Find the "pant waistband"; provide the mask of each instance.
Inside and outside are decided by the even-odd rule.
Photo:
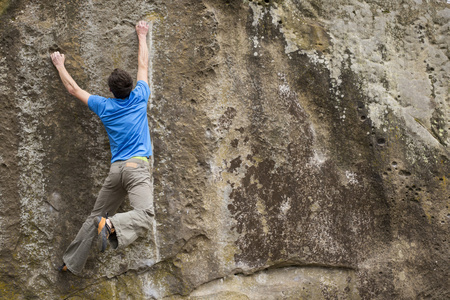
[[[131,162],[136,163],[140,165],[149,165],[149,163],[148,158],[144,157],[132,157],[126,160],[118,160],[112,163],[111,166],[116,165],[120,165],[124,164],[128,162]]]
[[[135,158],[138,159],[148,162],[148,158],[147,157],[135,156],[131,158]]]

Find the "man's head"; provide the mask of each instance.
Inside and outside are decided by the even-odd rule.
[[[111,74],[108,79],[108,83],[109,87],[115,98],[119,98],[123,99],[129,96],[129,95],[133,88],[133,81],[129,73],[121,69],[114,69],[114,70]]]

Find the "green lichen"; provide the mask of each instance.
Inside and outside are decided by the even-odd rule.
[[[115,296],[115,291],[112,287],[110,282],[108,281],[103,281],[98,284],[93,286],[89,286],[89,287],[73,294],[66,298],[67,299],[86,299],[92,297],[94,294],[96,299],[114,299],[116,295]],[[73,286],[72,286],[71,288],[77,288]]]
[[[162,22],[164,20],[164,16],[161,14],[153,12],[152,12],[148,14],[147,14],[144,19],[148,22]]]
[[[436,130],[433,126],[437,124],[433,123],[432,122],[432,126],[430,130],[427,126],[424,125],[424,124],[420,119],[416,118],[413,119],[420,125],[426,129],[439,143],[445,146],[446,146],[446,144],[443,139],[441,135]]]
[[[8,7],[10,2],[9,0],[0,0],[0,15],[4,13]]]
[[[18,295],[12,287],[8,284],[2,281],[0,281],[0,294],[3,300],[4,299],[9,299],[13,300],[15,299],[19,299],[19,297]]]

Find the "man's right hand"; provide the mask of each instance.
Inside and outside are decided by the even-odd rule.
[[[149,26],[147,22],[145,21],[139,21],[136,26],[136,32],[138,36],[142,36],[146,37],[146,36],[148,32]]]

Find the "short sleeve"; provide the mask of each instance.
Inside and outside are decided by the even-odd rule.
[[[106,103],[106,98],[99,96],[95,95],[91,95],[88,99],[88,105],[89,109],[95,113],[99,116],[101,116],[101,115],[105,109]]]
[[[136,97],[140,98],[139,99],[139,100],[143,100],[146,102],[148,102],[150,95],[151,92],[150,91],[149,85],[144,81],[140,80],[141,81],[138,81],[134,90],[133,89],[133,93],[135,93]]]

